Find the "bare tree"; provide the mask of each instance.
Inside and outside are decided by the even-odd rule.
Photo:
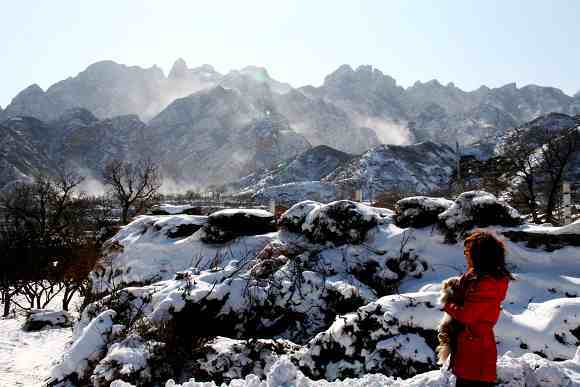
[[[562,182],[567,168],[574,155],[578,150],[578,133],[575,128],[558,130],[536,127],[528,128],[522,127],[511,130],[501,144],[500,149],[509,173],[517,177],[517,194],[524,199],[534,222],[538,223],[540,211],[544,212],[547,222],[555,222],[554,214]]]
[[[545,214],[547,222],[557,223],[554,214],[561,191],[562,184],[566,170],[575,153],[578,152],[578,132],[575,128],[563,131],[555,136],[549,137],[541,149],[543,180],[545,181],[543,193],[546,198]]]
[[[143,159],[134,163],[120,160],[112,160],[104,167],[103,176],[105,182],[110,188],[112,193],[119,203],[122,211],[121,220],[122,224],[127,224],[129,219],[129,211],[133,206],[137,212],[142,211],[156,196],[161,185],[161,178],[158,166],[150,159]]]
[[[1,283],[4,305],[4,314],[8,310],[14,294],[21,294],[26,297],[29,307],[44,308],[63,288],[63,284],[55,274],[56,267],[70,260],[74,252],[84,239],[84,220],[86,216],[86,209],[82,204],[82,196],[76,190],[83,178],[73,173],[65,172],[56,177],[40,175],[31,183],[17,183],[1,195],[0,203],[4,213],[3,225],[0,234],[0,247],[3,255],[0,261],[2,276]]]
[[[500,147],[500,151],[506,159],[509,173],[515,175],[519,180],[517,183],[518,189],[518,193],[524,200],[529,210],[534,223],[539,223],[538,212],[538,201],[536,189],[539,170],[539,164],[537,154],[537,149],[540,144],[534,141],[530,141],[527,128],[523,127],[519,127],[510,131],[504,140]]]

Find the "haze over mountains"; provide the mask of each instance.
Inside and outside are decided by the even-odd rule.
[[[105,161],[114,158],[134,159],[146,155],[159,160],[167,177],[177,182],[204,186],[230,182],[257,171],[274,167],[281,162],[294,158],[313,147],[324,145],[352,155],[361,154],[382,144],[407,145],[425,140],[454,146],[456,141],[465,146],[483,140],[492,142],[507,129],[552,112],[574,115],[580,113],[580,93],[570,97],[557,88],[529,85],[518,89],[514,83],[492,89],[483,86],[467,93],[453,84],[443,85],[435,80],[424,83],[418,82],[406,89],[397,85],[395,79],[370,66],[360,66],[356,70],[345,64],[327,76],[320,87],[308,86],[296,88],[270,77],[266,69],[252,66],[222,74],[209,65],[191,68],[179,58],[167,76],[156,66],[147,69],[104,61],[93,64],[79,74],[56,83],[45,91],[34,84],[20,92],[4,110],[0,110],[0,166],[0,185],[42,171],[51,171],[67,162],[97,178]]]

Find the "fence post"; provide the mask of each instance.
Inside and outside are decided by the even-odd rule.
[[[563,198],[562,205],[563,203],[564,223],[565,225],[570,224],[572,220],[572,213],[571,194],[570,183],[568,182],[563,182],[562,190]]]

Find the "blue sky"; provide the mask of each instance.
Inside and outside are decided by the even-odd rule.
[[[434,0],[430,1],[360,0],[279,0],[271,1],[235,0],[173,1],[117,0],[82,1],[0,0],[2,56],[0,63],[0,106],[5,107],[16,93],[34,82],[45,88],[57,81],[75,75],[95,61],[109,59],[126,64],[147,67],[157,64],[167,72],[176,58],[183,57],[191,67],[208,62],[221,72],[251,64],[265,66],[273,77],[296,86],[322,83],[323,77],[345,62],[352,65],[369,64],[392,76],[403,86],[436,78],[443,84],[453,81],[461,89],[472,90],[484,84],[494,88],[513,81],[522,86],[531,83],[559,87],[570,95],[580,90],[580,0],[527,1],[519,0]]]

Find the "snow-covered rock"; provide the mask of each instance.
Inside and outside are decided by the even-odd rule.
[[[289,208],[286,212],[284,212],[278,222],[282,228],[292,232],[301,233],[304,224],[309,213],[314,210],[318,208],[323,205],[321,203],[309,200],[305,200],[298,203]]]
[[[490,193],[483,191],[470,191],[460,194],[452,205],[445,211],[439,215],[439,220],[442,227],[447,230],[450,236],[458,235],[475,227],[486,227],[491,225],[508,226],[515,226],[523,223],[521,215],[513,208]]]
[[[313,208],[308,214],[302,226],[302,233],[313,242],[318,243],[333,243],[336,245],[347,243],[360,243],[365,240],[366,234],[369,230],[379,223],[377,213],[367,206],[352,201],[342,200]]]
[[[407,377],[435,368],[436,357],[434,351],[436,344],[436,325],[441,314],[436,302],[438,294],[425,292],[395,296],[388,296],[362,307],[355,313],[338,317],[327,331],[321,333],[308,343],[306,352],[300,358],[300,364],[312,378],[322,378],[331,380],[379,372],[394,376],[403,376]]]
[[[45,310],[32,310],[27,313],[26,321],[21,328],[25,331],[37,331],[46,328],[60,328],[71,327],[73,324],[73,319],[70,313],[65,311]]]
[[[399,227],[412,227],[416,228],[425,227],[437,223],[439,218],[439,214],[447,210],[453,203],[452,201],[442,198],[437,198],[421,196],[403,198],[397,202],[395,209],[396,213],[394,218],[396,223]]]
[[[276,230],[274,218],[273,214],[265,210],[247,209],[225,209],[211,214],[208,218],[207,224],[203,227],[201,238],[205,243],[222,243],[230,241],[235,238],[242,236],[265,234]]]

